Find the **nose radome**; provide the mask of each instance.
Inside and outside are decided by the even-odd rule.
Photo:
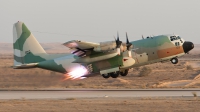
[[[187,53],[194,48],[194,44],[192,42],[186,41],[185,41],[183,45],[184,52]]]

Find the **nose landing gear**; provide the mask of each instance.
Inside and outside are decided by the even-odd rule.
[[[178,59],[177,58],[173,58],[170,60],[172,64],[177,64],[178,63]]]

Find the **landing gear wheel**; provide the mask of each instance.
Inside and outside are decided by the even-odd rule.
[[[127,69],[122,72],[120,72],[121,76],[127,76],[129,69]]]
[[[106,79],[110,77],[110,74],[102,74],[103,78],[107,78]]]
[[[172,58],[171,61],[172,64],[177,64],[178,63],[178,59],[176,58]]]
[[[119,71],[115,72],[109,73],[112,78],[117,78],[119,76],[120,72]]]

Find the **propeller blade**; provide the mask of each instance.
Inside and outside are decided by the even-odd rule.
[[[119,40],[119,33],[117,31],[117,39],[115,39],[116,43],[116,46],[118,55],[120,55],[121,51],[120,52],[120,47],[122,43],[123,42]]]
[[[128,38],[127,31],[126,34],[126,41],[127,39],[126,44],[129,44],[130,43]]]
[[[127,50],[130,50],[130,46],[132,45],[129,41],[127,33],[126,34],[126,42]]]
[[[131,51],[130,48],[132,45],[129,41],[128,36],[126,31],[126,45],[128,52],[128,56],[131,57],[132,57]]]
[[[116,46],[117,44],[116,48],[120,48],[120,47],[122,43],[123,42],[119,40],[119,33],[117,31],[117,40],[115,40],[116,42]]]
[[[117,41],[119,41],[119,33],[117,31]]]

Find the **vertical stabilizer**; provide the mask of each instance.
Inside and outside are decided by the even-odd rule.
[[[41,56],[46,54],[46,53],[42,47],[38,42],[30,31],[23,22],[18,22],[14,24],[13,29],[13,40],[14,58],[14,65],[19,65],[23,64],[32,63],[40,62],[46,60]]]

